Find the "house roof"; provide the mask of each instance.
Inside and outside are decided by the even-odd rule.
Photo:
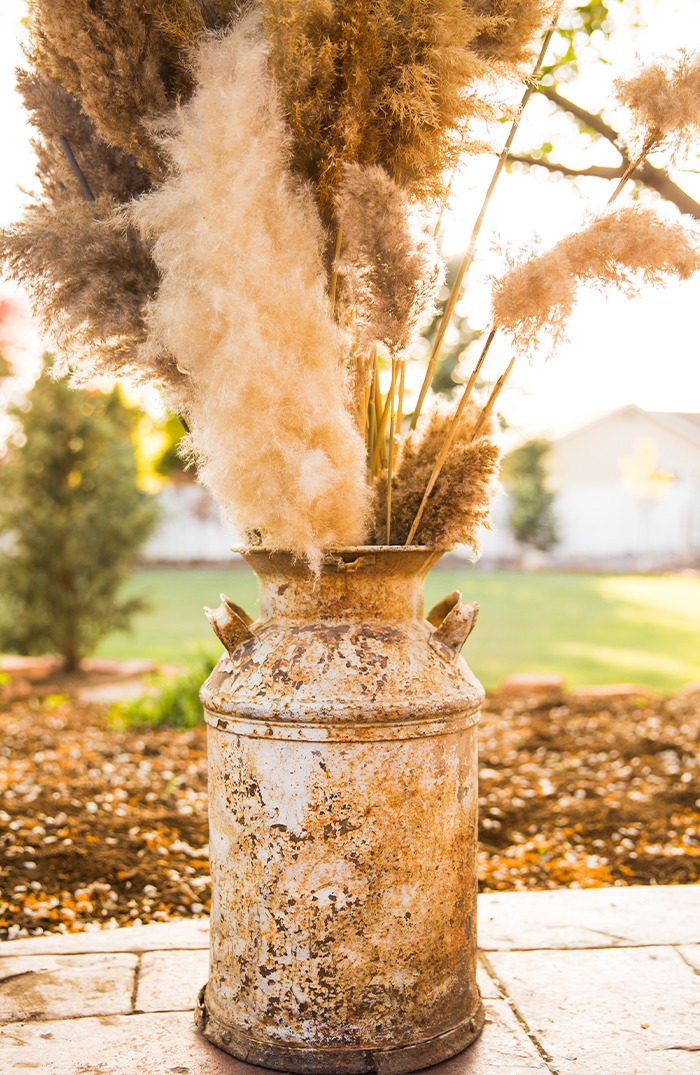
[[[584,430],[594,427],[622,415],[636,413],[652,420],[670,431],[691,441],[695,446],[700,447],[700,413],[692,412],[653,412],[645,410],[635,404],[630,404],[599,415],[587,422],[581,424],[559,437],[555,438],[554,443],[560,443],[576,436]]]

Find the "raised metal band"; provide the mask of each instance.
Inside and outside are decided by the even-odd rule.
[[[195,1024],[211,1042],[226,1052],[244,1062],[281,1071],[311,1075],[402,1075],[443,1062],[470,1046],[482,1031],[486,1018],[481,1000],[473,1014],[448,1031],[411,1045],[394,1048],[366,1049],[328,1049],[300,1046],[286,1046],[262,1042],[233,1027],[225,1026],[210,1014],[206,1006],[205,986],[199,994],[195,1011]]]

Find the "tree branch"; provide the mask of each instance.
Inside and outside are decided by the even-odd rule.
[[[700,220],[700,204],[686,193],[683,189],[673,182],[665,171],[645,162],[641,168],[632,173],[631,179],[641,182],[648,187],[655,190],[667,200],[676,205],[681,212]],[[591,166],[581,169],[572,168],[560,163],[535,158],[526,154],[511,154],[507,158],[508,162],[516,162],[531,166],[540,166],[551,172],[556,172],[569,177],[589,177],[612,180],[621,178],[625,171],[626,165],[624,161],[616,167]]]
[[[622,156],[626,156],[624,148],[618,144],[620,137],[619,132],[604,122],[600,115],[591,113],[559,94],[555,88],[544,86],[538,86],[536,90],[561,109],[567,112],[614,144]]]
[[[583,169],[572,168],[560,163],[549,161],[543,158],[539,159],[526,154],[511,154],[508,158],[508,162],[517,162],[532,166],[541,166],[549,171],[563,174],[570,177],[585,176],[611,180],[621,178],[625,170],[624,166],[609,167],[597,166],[589,166]]]
[[[616,149],[621,158],[619,167],[605,167],[593,165],[583,169],[570,168],[564,165],[525,155],[509,155],[508,161],[544,167],[551,172],[556,172],[572,177],[585,176],[609,180],[621,178],[629,164],[629,157],[621,135],[598,115],[591,113],[577,104],[564,97],[554,87],[538,86],[537,91],[557,106],[608,140]],[[642,167],[633,172],[631,178],[655,190],[682,212],[700,220],[700,203],[688,195],[682,188],[672,181],[665,170],[657,168],[645,161]]]

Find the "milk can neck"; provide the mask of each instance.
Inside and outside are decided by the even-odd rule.
[[[315,576],[304,563],[284,553],[274,553],[261,549],[245,551],[245,557],[259,578],[260,586],[261,620],[355,620],[359,619],[404,620],[422,616],[424,577],[440,556],[440,550],[375,547],[360,547],[334,551],[326,556],[319,575]]]

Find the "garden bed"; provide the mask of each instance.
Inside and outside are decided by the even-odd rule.
[[[204,726],[178,731],[168,728],[114,730],[103,709],[76,702],[59,677],[28,698],[6,702],[0,717],[2,744],[0,748],[0,937],[101,928],[206,914],[210,905],[206,803],[207,773]],[[640,694],[605,699],[564,695],[546,699],[492,695],[487,699],[480,727],[480,887],[482,891],[700,882],[700,696],[662,698]]]

